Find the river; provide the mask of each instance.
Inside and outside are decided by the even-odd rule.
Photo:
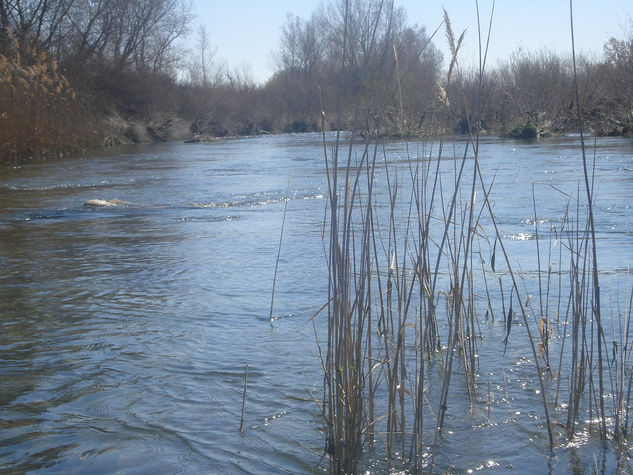
[[[69,160],[36,162],[0,169],[0,471],[160,473],[308,473],[328,467],[321,459],[324,438],[319,406],[312,399],[322,395],[322,372],[311,317],[328,299],[328,273],[322,236],[328,191],[323,146],[318,133],[229,139],[219,142],[195,144],[169,143],[112,148]],[[498,351],[505,332],[503,321],[481,322],[485,341],[495,342],[482,352],[481,384],[490,393],[490,374],[516,381],[520,393],[503,398],[505,388],[493,386],[492,414],[471,409],[458,393],[450,400],[449,429],[436,461],[437,471],[536,472],[593,471],[599,462],[607,473],[615,468],[619,454],[590,437],[560,447],[550,458],[542,425],[534,372],[528,351]],[[533,195],[541,223],[558,222],[570,200],[583,196],[582,165],[577,136],[526,142],[484,138],[479,153],[483,171],[495,179],[491,197],[507,250],[526,275],[535,270]],[[595,215],[604,301],[625,301],[631,286],[629,268],[633,254],[633,143],[628,139],[600,138],[590,144],[589,160],[595,160]],[[437,144],[411,142],[408,154],[402,144],[388,143],[383,156],[406,176],[411,156],[424,160],[436,154]],[[272,288],[286,196],[288,201],[276,282],[272,325],[269,321]],[[88,199],[123,200],[116,207],[83,206]],[[239,433],[246,363],[248,374],[243,433]],[[328,324],[323,313],[313,320],[319,332]],[[380,459],[366,463],[380,473]]]

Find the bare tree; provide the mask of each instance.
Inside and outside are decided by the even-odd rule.
[[[269,84],[272,90],[293,90],[292,98],[280,91],[280,102],[286,106],[287,122],[319,124],[320,104],[327,110],[335,110],[339,85],[343,84],[344,115],[351,119],[354,115],[354,108],[362,107],[362,117],[375,117],[380,112],[386,89],[393,100],[398,83],[402,88],[403,97],[413,114],[407,121],[413,127],[424,120],[422,111],[430,97],[435,97],[435,84],[441,61],[441,55],[429,42],[424,28],[407,25],[406,14],[402,8],[395,8],[392,0],[332,0],[316,10],[307,21],[290,14],[281,31],[280,47],[274,57],[277,68],[276,74]],[[407,81],[399,84],[399,72]]]
[[[7,45],[9,24],[8,10],[7,5],[7,0],[0,0],[0,52],[4,51]]]
[[[224,74],[219,64],[216,64],[217,48],[211,47],[207,30],[205,26],[200,26],[197,33],[195,48],[187,64],[187,71],[189,75],[189,80],[192,85],[207,87],[214,87],[221,83]]]
[[[304,75],[307,80],[311,80],[317,73],[323,59],[323,48],[322,40],[317,31],[317,22],[314,15],[310,21],[305,21],[297,16],[288,14],[286,24],[282,27],[279,51],[273,55],[276,64],[279,71],[299,71]]]
[[[633,75],[633,21],[629,24],[629,29],[625,34],[625,39],[619,40],[611,37],[604,47],[604,62],[593,69],[592,89],[597,91],[597,100],[595,105],[590,109],[591,119],[595,128],[602,133],[609,134],[616,134],[633,135],[633,85],[631,79]]]
[[[0,23],[4,30],[9,29],[20,43],[33,44],[53,52],[67,65],[89,61],[114,63],[121,67],[147,68],[154,72],[163,72],[173,68],[181,55],[176,45],[178,40],[186,34],[191,18],[191,0],[3,0],[0,4]]]

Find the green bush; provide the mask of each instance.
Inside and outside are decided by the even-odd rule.
[[[533,139],[539,137],[538,129],[528,121],[527,123],[519,125],[510,131],[509,136],[510,138],[521,139]]]

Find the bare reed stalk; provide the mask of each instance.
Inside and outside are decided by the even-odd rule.
[[[543,300],[546,296],[543,290],[541,256],[539,230],[539,219],[537,213],[535,193],[533,183],[532,188],[533,218],[534,234],[536,245],[537,267],[537,275],[539,294],[539,315],[538,315],[540,339],[539,346],[539,352],[544,357],[546,370],[551,373],[549,357],[549,325],[547,315],[544,309],[544,304]],[[548,280],[550,274],[548,271]]]
[[[272,324],[274,320],[273,317],[274,302],[276,283],[279,263],[280,259],[285,223],[288,202],[289,198],[290,182],[290,174],[288,175],[288,181],[284,203],[283,215],[279,242],[277,255],[275,265],[271,295],[271,300],[269,316],[269,324],[273,325]]]
[[[623,411],[623,423],[618,433],[622,439],[626,440],[628,438],[630,431],[630,423],[629,421],[631,405],[631,390],[633,386],[633,378],[629,373],[628,378],[628,383],[625,379],[626,369],[626,364],[631,368],[630,355],[631,353],[628,351],[629,345],[621,345],[622,381],[621,385],[623,390],[627,385],[626,396],[622,395],[621,407]],[[621,342],[628,342],[628,338],[633,310],[633,292],[630,292],[627,287],[627,292],[629,292],[629,298],[625,300],[625,306],[629,308],[627,312],[626,308],[623,313],[627,315],[625,338]]]
[[[243,394],[242,407],[241,414],[240,427],[239,429],[240,433],[243,433],[244,425],[244,419],[245,407],[247,390],[248,374],[248,367],[249,369],[248,362],[245,367],[244,386]]]
[[[595,229],[593,203],[593,189],[589,181],[589,176],[585,146],[582,118],[581,114],[576,62],[573,15],[573,0],[570,0],[570,24],[572,51],[573,81],[578,125],[579,129],[583,163],[583,170],[588,209],[589,233],[591,241],[593,289],[592,304],[592,312],[597,324],[598,370],[599,405],[601,424],[601,431],[603,438],[606,438],[606,418],[604,406],[604,394],[603,355],[602,350],[603,332],[600,299],[600,291],[597,255],[596,234]]]
[[[611,433],[616,441],[625,442],[629,436],[628,421],[631,381],[630,357],[628,350],[631,344],[629,332],[630,316],[630,302],[621,310],[618,305],[611,307],[611,343],[607,342],[601,305],[596,233],[594,218],[594,194],[593,171],[595,167],[595,147],[593,165],[588,164],[578,92],[575,58],[573,15],[573,2],[570,1],[570,18],[576,111],[580,136],[583,165],[583,187],[576,190],[575,215],[572,220],[568,202],[560,230],[554,229],[557,240],[567,249],[569,258],[568,270],[569,280],[565,286],[562,282],[563,260],[562,245],[558,254],[557,325],[562,311],[562,294],[568,291],[568,300],[562,330],[562,339],[559,350],[555,405],[563,398],[567,398],[566,421],[567,437],[574,438],[580,424],[581,417],[588,416],[590,426],[596,420],[601,439],[605,440]],[[545,318],[548,314],[550,291],[550,269],[545,292],[540,288],[541,300],[545,299]],[[565,388],[561,388],[561,381],[565,376],[568,381],[567,395],[563,395]],[[605,399],[613,401],[610,409],[605,406]],[[587,215],[583,216],[580,210],[586,205]],[[610,420],[614,422],[612,427],[606,427]]]
[[[445,368],[439,405],[434,442],[434,446],[438,446],[439,441],[442,431],[446,411],[453,364],[453,356],[456,350],[457,343],[461,340],[460,346],[464,360],[468,391],[471,404],[474,398],[474,390],[475,384],[472,374],[475,368],[469,367],[466,355],[467,349],[464,345],[465,338],[462,328],[462,317],[467,322],[464,312],[463,298],[465,286],[474,228],[475,191],[477,183],[478,161],[480,99],[487,51],[486,45],[486,53],[482,54],[480,46],[479,85],[472,118],[469,122],[470,132],[456,177],[455,186],[455,192],[452,197],[440,248],[441,250],[448,237],[449,227],[456,209],[456,202],[468,156],[469,145],[473,146],[474,158],[473,175],[470,188],[470,194],[468,202],[468,222],[462,221],[460,237],[458,242],[456,224],[453,225],[454,234],[453,239],[455,247],[452,263],[453,282],[451,284],[451,297],[452,307],[449,312],[449,328],[452,324],[453,329],[449,334],[447,357],[447,364]],[[452,55],[451,63],[449,69],[449,75],[457,63],[457,57],[463,34],[456,44],[448,15],[445,10],[445,21],[448,41]],[[436,263],[432,288],[434,288],[438,273],[441,254],[440,252]],[[461,271],[458,259],[463,248],[463,261]],[[430,466],[432,471],[435,461],[435,451],[431,458]],[[490,37],[492,22],[492,14],[487,37],[487,45]],[[472,353],[471,365],[474,361],[474,353]],[[468,338],[472,339],[473,335],[469,333]],[[475,326],[471,324],[470,332]],[[481,32],[479,38],[481,46]]]

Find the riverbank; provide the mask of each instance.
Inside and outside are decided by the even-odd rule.
[[[106,121],[109,133],[104,138],[103,146],[124,144],[145,143],[176,141],[189,141],[195,138],[194,134],[191,130],[191,124],[187,121],[178,117],[171,117],[160,119],[156,119],[149,121],[143,121],[135,119],[126,119],[118,115],[111,115]]]
[[[363,130],[354,120],[354,114],[343,113],[340,123],[329,118],[333,106],[323,105],[324,111],[314,109],[319,100],[306,98],[304,111],[298,115],[293,112],[293,107],[278,100],[279,78],[273,78],[264,86],[218,84],[205,87],[178,83],[172,78],[129,70],[112,77],[93,79],[94,84],[82,84],[76,79],[71,81],[61,72],[56,59],[34,48],[16,46],[10,54],[0,55],[0,166],[20,163],[37,158],[58,158],[81,154],[91,150],[118,144],[149,143],[172,141],[193,142],[213,141],[220,137],[319,131],[323,125],[328,131],[337,128]],[[574,108],[560,106],[551,109],[530,109],[529,103],[504,108],[496,102],[501,94],[494,94],[483,110],[477,127],[484,135],[530,139],[549,136],[559,136],[578,131]],[[420,138],[448,134],[467,134],[473,122],[468,117],[470,108],[453,101],[449,115],[431,100],[423,116],[416,116],[415,108],[402,116],[392,103],[384,112],[381,134],[387,138]],[[597,136],[633,136],[633,114],[624,100],[618,109],[611,106],[605,93],[600,100],[594,99],[583,118],[587,133]],[[451,97],[461,97],[469,85],[463,82],[449,90]],[[503,92],[503,86],[493,84],[489,90]],[[498,71],[492,71],[490,79],[493,83]],[[371,122],[364,126],[372,135]],[[562,104],[564,97],[554,96]]]
[[[66,157],[113,145],[172,141],[193,142],[211,141],[220,137],[320,131],[321,127],[363,131],[351,113],[343,111],[340,123],[332,118],[333,104],[324,104],[321,111],[318,98],[306,97],[301,114],[295,113],[295,106],[279,100],[280,77],[274,77],[264,86],[215,84],[205,87],[178,83],[172,78],[128,70],[102,78],[93,78],[92,83],[82,84],[78,79],[70,80],[62,73],[56,59],[34,48],[16,46],[10,54],[0,55],[0,166],[21,163],[35,158]],[[531,109],[528,101],[508,106],[498,103],[500,95],[509,98],[502,85],[492,84],[484,93],[486,101],[477,126],[482,133],[491,136],[532,139],[547,136],[559,136],[578,131],[574,108],[558,94],[552,97],[567,106]],[[380,133],[387,138],[421,138],[447,134],[466,135],[473,124],[468,117],[471,109],[457,100],[447,103],[448,111],[442,109],[435,99],[430,100],[422,116],[412,105],[409,114],[401,113],[393,103],[385,110]],[[596,136],[633,136],[633,114],[624,99],[618,108],[614,107],[604,91],[597,100],[594,96],[583,115],[586,132]],[[463,92],[473,88],[463,81],[448,91],[449,97],[463,97]],[[376,133],[370,120],[363,127],[370,134]],[[493,71],[489,77],[493,84],[498,72]]]

